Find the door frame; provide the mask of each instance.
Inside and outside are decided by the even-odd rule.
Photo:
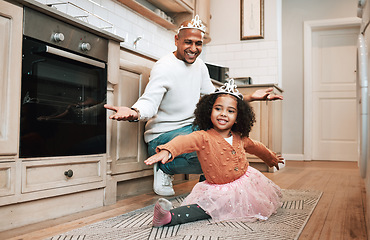
[[[343,28],[354,27],[360,27],[362,20],[357,17],[350,17],[352,18],[329,19],[324,20],[306,21],[304,23],[304,124],[304,152],[303,157],[305,161],[312,161],[312,122],[313,124],[312,116],[313,112],[312,101],[313,96],[312,91],[312,33],[316,31],[323,30],[339,29]]]

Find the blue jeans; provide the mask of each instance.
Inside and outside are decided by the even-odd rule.
[[[158,166],[164,173],[172,175],[177,174],[201,174],[202,170],[195,151],[190,153],[186,153],[178,156],[174,158],[171,162],[167,162],[166,164],[158,163]],[[148,143],[148,153],[150,157],[155,154],[156,147],[160,145],[164,144],[170,141],[174,138],[179,135],[185,135],[189,134],[193,132],[192,125],[189,125],[175,130],[164,133],[159,136]]]

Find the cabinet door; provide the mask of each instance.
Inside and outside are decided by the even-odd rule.
[[[0,163],[0,197],[4,196],[13,195],[15,192],[15,185],[16,167],[15,162],[3,162],[5,163]]]
[[[23,16],[22,8],[9,3],[5,1],[0,1],[0,73],[0,155],[16,155],[18,150],[19,120],[20,90],[22,51],[22,14]]]
[[[27,193],[38,192],[39,196],[52,194],[52,192],[63,191],[67,192],[72,190],[66,188],[73,186],[73,192],[89,189],[104,187],[105,169],[105,163],[104,156],[70,156],[68,159],[64,158],[58,158],[33,161],[22,161],[22,193]],[[45,190],[49,190],[48,192],[40,193]]]
[[[148,0],[148,2],[149,2],[160,9],[166,13],[175,13],[192,12],[192,11],[194,7],[194,0],[174,0],[170,1],[166,0]]]
[[[282,101],[256,101],[249,103],[252,107],[255,114],[256,121],[250,133],[250,137],[261,142],[265,145],[271,150],[275,152],[280,154],[282,149],[282,142],[281,138],[282,134],[282,117],[281,113],[282,109]],[[269,87],[273,87],[273,94],[281,95],[283,93],[279,89],[274,86],[261,85],[263,86],[251,86],[245,87],[239,86],[238,90],[242,93],[246,95],[251,94],[255,91],[259,89],[264,89]],[[274,172],[276,168],[270,168],[264,164],[262,160],[257,157],[253,155],[247,154],[247,156],[252,167],[254,167],[261,171],[265,171]]]
[[[196,2],[195,15],[199,15],[200,18],[206,27],[206,33],[204,38],[204,42],[208,44],[211,40],[210,33],[210,20],[211,16],[210,11],[210,0],[196,0]]]
[[[139,171],[149,167],[143,163],[147,156],[147,146],[143,139],[144,127],[144,123],[142,122],[114,121],[113,123],[111,132],[112,136],[111,150],[110,155],[112,159],[112,173],[115,174],[137,171]],[[143,93],[149,78],[150,69],[121,59],[120,73],[118,83],[113,87],[114,102],[113,104],[117,106],[124,106],[131,107],[141,95]]]
[[[269,128],[268,137],[268,142],[267,144],[270,149],[275,152],[281,155],[282,151],[282,101],[275,101],[273,102],[267,102],[268,108],[268,116],[272,119],[269,119],[268,124],[268,130]]]
[[[194,9],[194,6],[195,0],[180,0],[183,2],[188,5],[191,9]]]
[[[270,130],[269,127],[269,118],[271,115],[269,116],[269,108],[268,102],[264,101],[255,101],[250,103],[251,107],[252,107],[255,114],[255,117],[256,121],[254,124],[250,133],[250,138],[261,142],[268,147],[269,147],[269,136],[268,134]],[[263,161],[253,155],[248,154],[248,158],[250,162],[261,162]]]

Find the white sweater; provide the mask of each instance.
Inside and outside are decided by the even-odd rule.
[[[194,117],[194,112],[196,105],[199,100],[200,96],[213,92],[215,89],[210,79],[207,67],[199,57],[193,64],[188,64],[181,60],[177,59],[172,52],[157,61],[153,68],[147,85],[144,93],[132,107],[137,108],[140,112],[140,121],[148,121],[145,128],[144,138],[146,142],[153,140],[161,134],[170,131],[192,124]]]

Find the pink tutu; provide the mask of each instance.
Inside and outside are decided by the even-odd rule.
[[[206,181],[197,183],[190,194],[185,199],[181,205],[197,204],[209,214],[214,221],[235,220],[251,221],[260,220],[267,220],[281,205],[281,198],[282,196],[281,189],[274,183],[257,170],[249,166],[247,172],[240,178],[230,183],[222,184],[211,184]]]

